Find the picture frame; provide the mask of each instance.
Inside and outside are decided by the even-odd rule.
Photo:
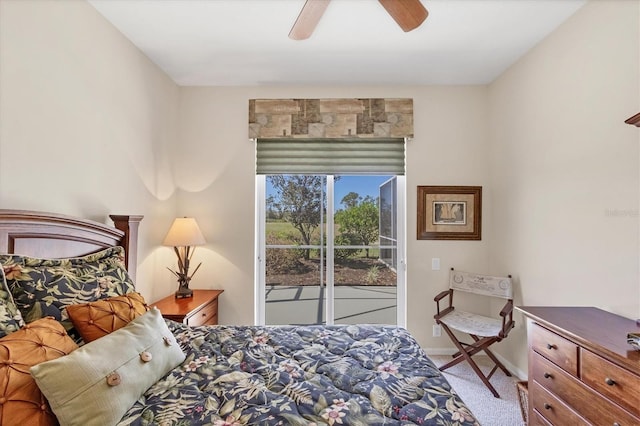
[[[417,240],[481,240],[482,186],[417,186]]]

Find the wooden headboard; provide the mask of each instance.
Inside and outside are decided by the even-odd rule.
[[[116,227],[111,227],[95,221],[57,214],[33,211],[0,209],[0,253],[18,254],[42,258],[61,258],[81,256],[95,252],[108,247],[120,245],[124,247],[126,252],[125,263],[130,277],[135,282],[137,259],[138,226],[144,216],[122,215],[109,215]]]

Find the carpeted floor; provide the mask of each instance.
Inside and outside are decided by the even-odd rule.
[[[508,377],[501,370],[497,370],[491,378],[490,381],[502,398],[495,398],[473,371],[466,361],[448,369],[443,373],[451,385],[474,414],[482,426],[520,426],[524,425],[520,408],[516,383],[519,379],[515,377]],[[476,355],[474,359],[482,371],[487,374],[493,365],[487,356]],[[431,355],[430,357],[438,367],[451,360],[451,356],[439,356]]]

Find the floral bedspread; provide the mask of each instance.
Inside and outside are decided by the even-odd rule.
[[[185,362],[170,372],[147,391],[128,412],[118,425],[321,425],[479,425],[475,419],[436,367],[426,356],[413,337],[405,329],[388,326],[287,326],[273,327],[243,326],[208,326],[192,327],[166,320],[187,355]]]

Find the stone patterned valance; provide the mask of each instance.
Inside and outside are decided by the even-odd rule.
[[[413,99],[387,99],[376,98],[372,99],[249,99],[249,139],[287,137],[304,139],[305,138],[321,139],[326,138],[338,139],[343,138],[413,138]]]

